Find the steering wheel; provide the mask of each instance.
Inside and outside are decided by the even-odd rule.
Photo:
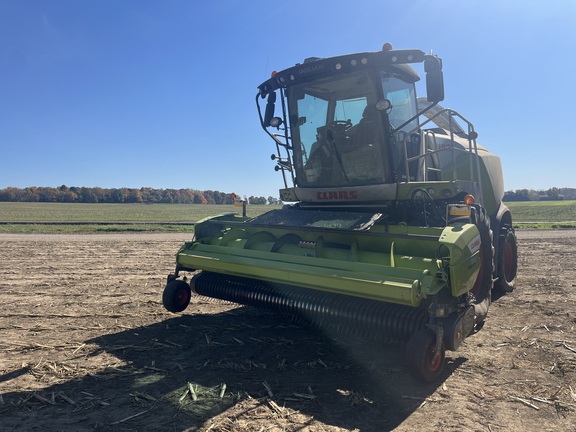
[[[329,123],[326,132],[326,136],[329,142],[336,144],[340,146],[347,146],[348,138],[346,131],[353,126],[351,120],[336,120]]]
[[[340,131],[338,130],[343,130],[345,131],[352,127],[353,125],[350,119],[346,120],[337,120],[333,121],[329,124],[329,128],[335,130]]]
[[[327,131],[326,129],[327,136],[329,140],[334,140],[341,141],[346,139],[346,131],[353,126],[351,120],[337,120],[330,122],[327,126]]]

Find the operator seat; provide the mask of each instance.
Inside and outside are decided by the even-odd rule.
[[[377,144],[378,138],[378,112],[374,104],[368,104],[363,111],[362,118],[358,124],[358,128],[355,135],[355,147],[358,148]]]
[[[343,155],[343,161],[349,180],[365,181],[376,181],[381,182],[384,178],[384,173],[382,153],[380,126],[378,119],[379,113],[374,104],[368,104],[364,110],[362,118],[358,124],[353,140],[348,152]]]

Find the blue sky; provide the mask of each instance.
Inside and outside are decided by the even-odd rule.
[[[256,87],[276,69],[281,70],[312,56],[326,57],[354,52],[379,50],[384,42],[391,42],[395,48],[417,48],[438,54],[443,59],[446,95],[443,105],[457,110],[474,123],[479,142],[502,158],[506,190],[525,188],[576,187],[576,135],[571,127],[576,119],[576,1],[568,0],[529,1],[523,0],[421,0],[291,1],[231,0],[193,1],[175,0],[1,0],[0,5],[0,187],[67,186],[138,187],[212,189],[244,195],[275,196],[283,183],[270,158],[275,146],[260,128],[255,105]]]

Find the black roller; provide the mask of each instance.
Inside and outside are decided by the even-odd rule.
[[[303,288],[285,284],[280,284],[207,272],[202,272],[194,277],[191,282],[193,289],[200,295],[234,302],[298,316],[316,326],[332,329],[349,334],[353,332],[363,337],[389,343],[401,343],[408,340],[415,332],[424,327],[428,319],[427,311],[421,309],[356,297]]]

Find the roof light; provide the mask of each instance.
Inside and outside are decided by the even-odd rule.
[[[279,72],[275,70],[275,72],[274,70],[271,74],[271,77],[273,77]]]
[[[391,43],[387,42],[383,44],[382,51],[389,51],[393,50],[393,47]]]

